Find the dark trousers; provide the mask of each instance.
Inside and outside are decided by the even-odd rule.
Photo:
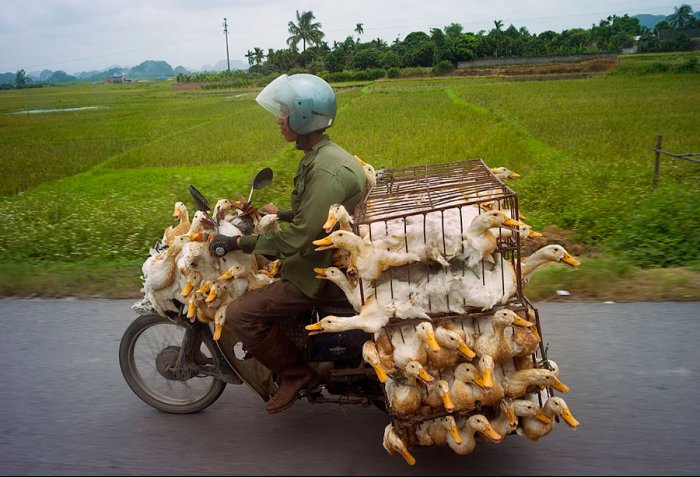
[[[336,306],[349,306],[347,300],[342,294],[334,293],[330,296],[325,296],[315,299],[307,296],[291,283],[285,280],[279,280],[268,285],[245,293],[229,305],[226,312],[226,325],[232,329],[247,348],[253,347],[262,342],[274,325],[296,320],[300,313],[310,309],[316,305],[324,304]]]

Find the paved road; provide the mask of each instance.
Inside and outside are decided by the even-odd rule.
[[[416,466],[408,467],[399,456],[387,456],[380,442],[387,417],[375,408],[299,403],[278,416],[267,416],[260,399],[244,386],[228,386],[217,403],[197,415],[168,415],[152,409],[133,395],[123,380],[118,365],[118,345],[124,329],[134,317],[129,301],[1,300],[0,305],[0,429],[0,475],[86,475],[212,475],[351,475],[700,475],[700,438],[696,430],[700,414],[700,319],[699,303],[570,304],[556,303],[537,304],[550,357],[560,364],[562,380],[572,388],[565,398],[581,427],[574,433],[561,422],[550,435],[536,443],[513,435],[499,446],[481,442],[469,456],[457,456],[448,448],[415,448]]]

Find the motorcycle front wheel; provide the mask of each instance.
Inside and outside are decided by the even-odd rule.
[[[184,414],[195,413],[213,404],[223,393],[226,383],[211,376],[195,375],[186,380],[176,379],[165,371],[177,356],[186,331],[185,327],[159,315],[147,315],[139,317],[132,322],[123,335],[120,345],[119,356],[121,371],[128,385],[137,396],[152,407],[164,412],[176,414]],[[196,360],[202,364],[210,363],[217,367],[221,364],[214,348],[215,344],[212,340],[204,338]]]

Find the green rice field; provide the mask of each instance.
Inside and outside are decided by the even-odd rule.
[[[700,267],[700,219],[696,211],[700,198],[700,165],[662,155],[659,187],[651,188],[656,137],[663,135],[663,149],[675,153],[700,152],[700,75],[694,73],[625,74],[611,72],[584,79],[518,82],[496,77],[454,77],[384,80],[352,85],[336,84],[339,108],[337,122],[328,132],[337,143],[377,167],[394,167],[482,158],[489,166],[507,166],[522,175],[511,187],[518,192],[521,211],[537,230],[550,226],[569,231],[583,257],[581,269],[544,271],[532,284],[535,297],[548,297],[553,289],[564,285],[576,290],[576,277],[582,277],[582,295],[602,296],[603,290],[594,291],[597,269],[621,283],[637,269],[651,275],[666,267],[684,270],[670,286],[659,274],[653,280],[666,283],[661,298],[678,298],[667,290],[681,290],[681,297],[700,299],[697,277]],[[137,296],[141,263],[172,220],[173,202],[180,200],[195,209],[186,187],[193,183],[212,200],[249,192],[251,178],[260,167],[271,166],[276,176],[271,185],[255,194],[254,201],[288,205],[292,179],[300,153],[282,140],[273,117],[254,102],[258,90],[210,90],[174,91],[165,83],[80,85],[0,92],[0,201],[5,225],[0,230],[0,295]]]

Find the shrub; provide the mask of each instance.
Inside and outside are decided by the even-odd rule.
[[[434,66],[432,71],[434,75],[444,75],[449,73],[454,70],[454,65],[450,61],[446,60],[441,60],[438,64]]]
[[[353,76],[351,72],[347,71],[341,71],[339,72],[328,73],[324,79],[329,82],[345,82],[353,80]]]
[[[387,70],[387,77],[392,78],[397,78],[399,77],[401,73],[400,68],[396,67],[392,67],[388,69]]]
[[[679,65],[673,67],[671,71],[678,72],[700,72],[700,65],[697,57],[687,58],[687,61]]]
[[[697,189],[690,188],[684,189],[667,187],[659,189],[650,194],[640,203],[636,205],[634,212],[626,215],[627,220],[622,222],[617,233],[608,240],[610,246],[625,258],[640,266],[682,266],[700,260],[700,236],[697,232],[700,225],[696,210],[697,196]]]
[[[431,72],[431,68],[414,67],[402,68],[399,76],[404,77],[426,77],[430,76]]]

